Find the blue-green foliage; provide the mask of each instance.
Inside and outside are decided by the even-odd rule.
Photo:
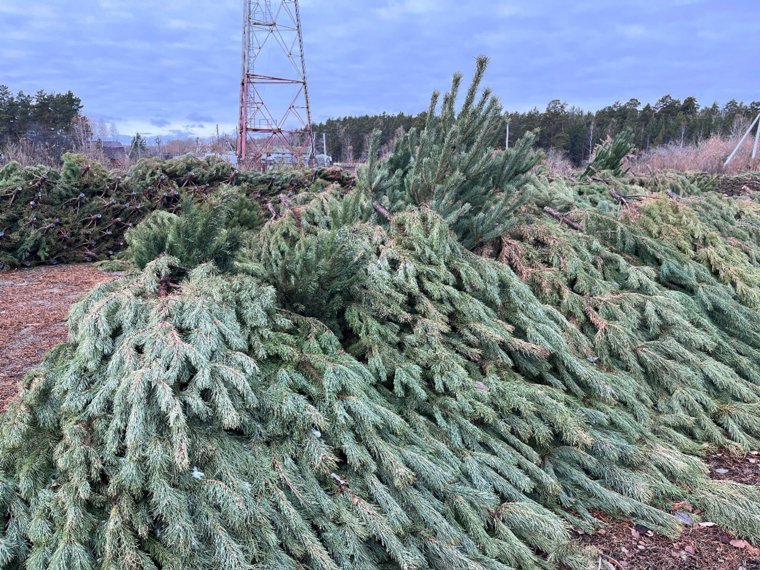
[[[286,198],[271,206],[271,219],[244,237],[244,247],[227,247],[225,214],[187,207],[183,216],[155,214],[129,236],[141,272],[98,288],[71,310],[69,341],[49,354],[0,422],[0,567],[12,569],[415,569],[582,569],[598,563],[570,541],[570,528],[593,529],[599,512],[630,517],[662,532],[676,534],[682,523],[668,512],[673,501],[688,500],[708,518],[753,540],[760,540],[760,494],[755,488],[710,480],[699,455],[714,445],[755,446],[760,438],[760,316],[757,215],[752,204],[668,197],[622,179],[549,182],[530,171],[537,162],[526,141],[508,154],[489,148],[498,103],[476,93],[484,61],[460,111],[454,113],[457,78],[438,115],[434,99],[426,128],[403,139],[391,160],[370,163],[351,192],[335,186]]]

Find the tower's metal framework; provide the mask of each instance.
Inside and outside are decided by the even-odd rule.
[[[315,148],[311,125],[311,117],[299,4],[297,0],[244,0],[242,69],[237,150],[239,164],[243,167],[265,170],[277,166],[312,164],[315,157]]]

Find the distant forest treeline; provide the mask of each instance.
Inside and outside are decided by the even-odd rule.
[[[70,91],[66,93],[49,93],[39,90],[34,96],[20,92],[14,95],[6,85],[0,85],[0,148],[24,140],[36,145],[44,146],[59,154],[86,139],[89,135],[87,123],[81,115],[82,101]]]
[[[642,105],[636,98],[624,103],[617,102],[595,112],[588,112],[558,100],[552,100],[542,112],[536,108],[526,112],[505,112],[503,130],[508,120],[510,125],[510,145],[528,131],[539,129],[537,145],[544,150],[556,149],[577,166],[586,162],[596,144],[624,129],[630,129],[635,135],[635,144],[641,149],[672,143],[687,145],[697,143],[714,135],[729,136],[739,134],[760,111],[760,100],[747,104],[732,100],[721,107],[716,103],[702,107],[693,96],[680,100],[666,95],[653,104]],[[83,149],[93,134],[89,121],[81,115],[82,101],[72,93],[48,93],[42,90],[31,96],[22,92],[15,94],[6,86],[0,84],[0,162],[5,148],[23,141],[30,144],[38,153],[41,149],[57,160],[61,153],[74,148]],[[313,126],[317,141],[317,150],[322,153],[322,134],[326,134],[327,152],[336,162],[351,162],[365,160],[370,136],[374,129],[380,129],[382,150],[390,150],[397,135],[414,127],[423,127],[426,116],[424,112],[417,115],[387,114],[337,118]]]
[[[505,131],[506,121],[510,122],[510,144],[528,131],[539,129],[538,146],[544,150],[555,149],[563,153],[575,166],[584,163],[597,143],[627,128],[634,132],[637,148],[644,149],[668,143],[687,144],[697,143],[714,135],[729,136],[739,133],[760,111],[760,100],[747,104],[731,100],[722,107],[715,103],[709,106],[700,106],[696,98],[690,96],[681,101],[666,94],[653,104],[642,105],[636,98],[624,103],[617,102],[595,112],[588,112],[558,100],[551,101],[543,112],[535,108],[527,112],[505,112]],[[327,152],[336,161],[352,162],[365,159],[370,135],[375,128],[382,132],[381,144],[389,147],[398,133],[424,125],[426,113],[416,115],[386,114],[330,119],[314,126],[318,151],[322,151],[322,132],[327,135]]]

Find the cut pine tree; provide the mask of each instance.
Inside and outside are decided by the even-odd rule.
[[[751,540],[760,540],[760,492],[747,486],[709,479],[699,455],[716,444],[743,448],[757,443],[760,366],[757,206],[707,189],[678,199],[626,177],[619,168],[620,140],[579,181],[545,180],[528,137],[508,151],[495,150],[502,108],[480,84],[486,62],[482,59],[458,113],[456,104],[459,76],[439,109],[434,96],[425,129],[405,135],[387,162],[370,161],[351,192],[336,186],[282,200],[264,226],[242,235],[233,210],[189,202],[181,216],[156,213],[127,237],[141,272],[97,289],[71,311],[69,341],[51,352],[3,418],[0,439],[0,512],[7,513],[0,537],[0,566],[15,569],[484,569],[588,568],[590,557],[569,542],[571,527],[594,528],[597,513],[630,517],[664,533],[677,534],[681,523],[667,511],[674,501],[688,501],[712,520]]]

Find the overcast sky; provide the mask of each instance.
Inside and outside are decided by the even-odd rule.
[[[487,81],[509,109],[542,108],[555,97],[589,110],[632,97],[652,103],[665,93],[680,98],[693,94],[701,103],[760,100],[760,0],[302,0],[301,13],[314,120],[353,114],[423,111],[433,89],[445,89],[454,70],[469,74],[479,53],[491,57]],[[0,82],[15,91],[72,91],[83,100],[87,116],[115,123],[122,134],[212,134],[217,124],[224,133],[235,129],[240,68],[242,0],[0,0]]]

